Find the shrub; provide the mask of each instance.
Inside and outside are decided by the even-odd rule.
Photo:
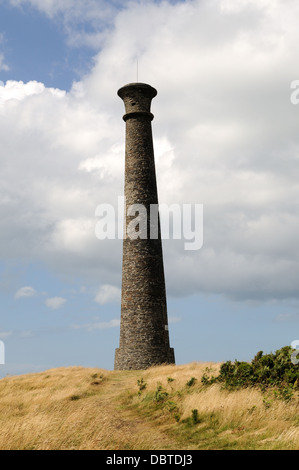
[[[146,388],[147,384],[146,381],[145,383],[143,378],[142,378],[137,380],[137,384],[139,388],[139,390],[140,392]]]
[[[189,387],[193,386],[195,384],[196,380],[196,378],[194,377],[190,377],[192,378],[188,381],[187,381],[186,385]]]
[[[291,360],[292,348],[286,345],[274,353],[264,355],[263,351],[259,351],[254,358],[251,363],[235,360],[235,362],[227,361],[221,365],[219,375],[210,379],[204,374],[201,380],[203,384],[210,384],[216,382],[222,383],[225,387],[233,388],[255,386],[259,386],[265,389],[269,386],[280,388],[280,397],[289,400],[292,394],[293,389],[297,388],[299,381],[299,367],[293,364]]]
[[[168,393],[164,390],[161,384],[160,383],[156,385],[158,386],[157,387],[155,393],[155,400],[158,402],[163,402],[168,397]]]
[[[194,424],[197,424],[199,421],[198,411],[197,409],[193,409],[192,412],[192,420]]]
[[[82,397],[79,395],[72,395],[70,398],[71,401],[76,401],[80,399]]]
[[[174,381],[175,379],[171,377],[167,377],[167,382],[170,383]]]

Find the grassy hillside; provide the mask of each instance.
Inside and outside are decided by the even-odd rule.
[[[299,430],[298,395],[284,400],[273,390],[261,391],[255,388],[232,390],[223,389],[220,383],[204,384],[200,378],[218,374],[220,364],[193,363],[183,366],[162,366],[143,371],[121,372],[74,367],[49,370],[42,373],[0,379],[0,449],[145,449],[155,450],[208,449],[299,449]]]

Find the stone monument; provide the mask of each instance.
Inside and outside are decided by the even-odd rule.
[[[114,370],[134,370],[145,369],[153,365],[175,363],[173,348],[170,348],[169,338],[166,295],[161,236],[159,217],[150,217],[152,208],[158,207],[158,198],[151,122],[154,116],[150,111],[152,99],[157,95],[157,91],[149,85],[141,83],[134,83],[123,86],[117,93],[124,102],[126,115],[122,116],[126,124],[125,183],[125,233],[123,244],[122,287],[120,335],[120,342],[115,354]],[[136,216],[135,207],[144,207],[146,223],[144,233],[136,238],[129,228],[132,216]]]

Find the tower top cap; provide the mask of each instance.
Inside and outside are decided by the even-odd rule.
[[[126,121],[131,118],[136,117],[153,119],[153,115],[150,111],[152,99],[157,95],[157,90],[149,85],[142,83],[130,83],[118,90],[118,94],[124,102],[126,114],[123,118]]]
[[[118,90],[118,94],[123,100],[127,97],[139,95],[140,96],[144,96],[151,99],[155,97],[157,94],[157,90],[148,84],[138,82],[136,83],[130,83],[124,86]]]

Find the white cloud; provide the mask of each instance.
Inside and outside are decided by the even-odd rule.
[[[173,324],[181,322],[182,319],[180,317],[176,317],[176,316],[169,315],[169,324]]]
[[[0,339],[3,340],[4,340],[13,334],[13,332],[12,331],[2,332],[0,330]]]
[[[296,296],[298,253],[296,242],[298,235],[298,211],[293,202],[298,199],[297,164],[299,145],[297,127],[298,110],[290,105],[289,84],[296,74],[290,51],[294,50],[298,35],[294,12],[298,8],[294,2],[288,2],[288,12],[282,2],[244,2],[237,9],[227,2],[211,2],[193,1],[177,5],[148,3],[132,6],[117,16],[115,32],[109,36],[106,47],[99,55],[94,71],[86,80],[87,93],[100,98],[100,90],[105,89],[107,96],[112,96],[117,86],[131,81],[137,55],[140,56],[140,74],[143,80],[157,87],[158,95],[153,102],[155,144],[158,148],[157,168],[160,202],[196,202],[204,204],[204,248],[198,253],[187,254],[180,243],[164,242],[165,264],[169,292],[181,295],[194,292],[214,292],[240,296]]]
[[[46,94],[54,96],[58,98],[63,98],[66,96],[66,92],[62,90],[51,88],[46,88],[44,84],[36,81],[32,81],[25,83],[21,81],[17,82],[17,81],[8,80],[5,85],[5,87],[0,88],[0,104],[3,106],[7,100],[8,101],[13,100],[22,101],[27,97],[39,95]]]
[[[0,52],[0,71],[8,72],[9,71],[9,67],[6,63],[4,54],[1,50]],[[5,41],[5,37],[3,33],[0,33],[0,47]]]
[[[15,294],[15,298],[17,299],[21,298],[25,298],[32,297],[36,295],[36,291],[33,287],[27,286],[28,287],[23,287],[18,290]]]
[[[55,297],[51,298],[47,298],[45,302],[47,306],[48,307],[54,310],[58,309],[63,306],[66,302],[67,301],[65,298],[59,297]]]
[[[120,323],[120,319],[113,319],[107,322],[97,322],[89,323],[81,325],[72,325],[72,327],[70,328],[77,330],[81,329],[85,330],[89,332],[96,330],[108,329],[112,328],[119,327]]]
[[[135,81],[136,57],[139,56],[139,78],[159,89],[152,107],[155,118],[153,122],[160,203],[204,203],[204,247],[198,252],[184,253],[183,243],[163,241],[167,290],[172,296],[208,292],[242,298],[271,298],[298,297],[299,255],[297,246],[298,232],[298,158],[299,152],[298,119],[299,108],[290,103],[290,83],[299,76],[294,61],[299,41],[298,4],[292,0],[261,1],[255,0],[236,2],[221,0],[214,2],[194,0],[181,3],[130,2],[118,13],[113,10],[114,28],[107,33],[91,73],[68,93],[48,88],[36,82],[7,82],[5,87],[0,87],[1,143],[0,213],[1,217],[0,248],[2,260],[13,257],[42,261],[64,276],[83,276],[87,283],[103,285],[96,298],[100,304],[119,298],[118,284],[121,272],[121,241],[100,242],[94,235],[94,210],[100,202],[116,204],[118,195],[123,195],[124,141],[123,104],[116,94],[117,89],[126,83]],[[84,3],[50,1],[40,2],[32,0],[32,4],[53,18],[63,13],[67,25],[75,24]],[[83,21],[89,21],[86,12]]]
[[[102,285],[96,295],[95,300],[98,303],[103,305],[104,304],[115,302],[119,302],[121,293],[120,294],[120,289],[112,285]]]
[[[0,53],[0,71],[4,71],[7,72],[9,71],[9,67],[5,62],[5,58],[3,53]]]
[[[1,152],[2,174],[0,188],[0,205],[1,221],[0,250],[5,259],[11,256],[28,259],[41,259],[56,266],[64,256],[64,265],[77,265],[77,269],[90,269],[92,263],[95,267],[98,263],[94,255],[95,251],[107,253],[106,248],[100,248],[94,233],[95,222],[94,213],[96,206],[102,201],[114,203],[116,184],[121,192],[121,172],[117,163],[123,156],[114,154],[114,167],[110,168],[106,156],[115,144],[115,139],[109,134],[114,132],[113,120],[109,118],[110,122],[87,101],[82,99],[75,91],[68,94],[60,90],[48,89],[43,84],[35,82],[28,83],[8,81],[4,87],[0,87],[0,113],[3,117],[0,133],[3,144]],[[85,170],[80,169],[82,161],[97,156],[98,162],[102,159],[110,177],[100,182],[97,170],[87,174]],[[114,262],[114,254],[108,256]],[[4,149],[10,148],[9,153]]]

